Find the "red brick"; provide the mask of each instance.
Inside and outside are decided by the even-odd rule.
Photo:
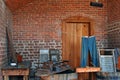
[[[108,23],[119,21],[120,21],[120,6],[119,3],[120,5],[120,0],[108,0]]]

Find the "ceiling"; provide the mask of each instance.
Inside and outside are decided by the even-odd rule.
[[[5,0],[5,1],[7,5],[10,9],[12,11],[14,11],[28,3],[34,0]]]

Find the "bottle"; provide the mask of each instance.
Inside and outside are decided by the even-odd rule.
[[[20,63],[22,62],[22,57],[18,52],[16,55],[17,59],[17,62]]]

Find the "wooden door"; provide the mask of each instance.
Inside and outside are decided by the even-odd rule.
[[[73,22],[73,23],[71,22],[67,22],[69,23],[64,23],[63,27],[62,28],[62,44],[63,42],[62,47],[62,53],[63,51],[62,56],[62,60],[69,60],[70,65],[74,68],[79,67],[80,67],[80,59],[81,55],[80,57],[81,53],[81,42],[82,36],[89,36],[90,32],[90,24],[88,23],[82,23],[76,22],[78,23]]]

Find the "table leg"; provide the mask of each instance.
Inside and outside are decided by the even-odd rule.
[[[8,76],[4,76],[4,80],[8,80],[9,77]]]
[[[41,76],[40,79],[43,80],[50,80],[50,76]]]
[[[89,72],[89,79],[92,80],[96,80],[96,77],[95,72],[91,72],[90,74]]]
[[[23,75],[23,80],[28,80],[28,76],[26,74],[24,77]]]

